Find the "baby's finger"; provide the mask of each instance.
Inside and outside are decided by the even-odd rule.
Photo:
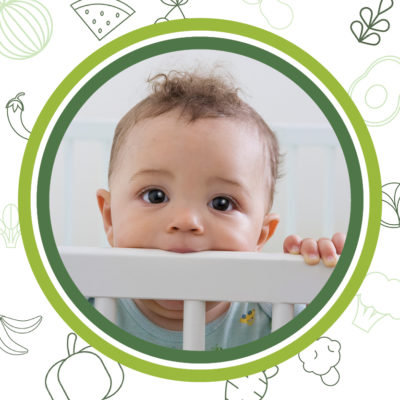
[[[300,252],[304,259],[307,264],[312,265],[318,264],[320,260],[319,252],[317,242],[313,239],[307,238],[302,241],[300,249]]]
[[[284,253],[296,254],[300,254],[300,252],[301,238],[297,235],[290,235],[284,240],[283,247]]]
[[[343,249],[346,237],[345,234],[341,233],[335,233],[332,238],[332,241],[336,249],[336,253],[339,254],[341,254]]]
[[[320,255],[324,263],[327,267],[332,267],[336,266],[337,262],[337,255],[335,246],[333,242],[329,239],[325,238],[322,238],[318,240],[318,246]]]

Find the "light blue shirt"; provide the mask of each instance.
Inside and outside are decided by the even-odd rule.
[[[271,333],[271,305],[262,303],[246,303],[232,302],[227,312],[215,320],[206,325],[205,337],[206,350],[217,350],[242,345],[257,340]],[[174,331],[165,329],[155,324],[145,317],[137,307],[132,299],[118,299],[118,304],[117,323],[119,327],[137,337],[146,341],[166,347],[178,349],[182,349],[182,331]]]

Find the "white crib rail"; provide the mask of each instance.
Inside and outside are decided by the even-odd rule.
[[[115,323],[116,315],[115,298],[179,299],[184,301],[183,350],[204,350],[205,314],[205,301],[219,301],[260,302],[273,303],[272,329],[275,330],[287,323],[294,315],[293,304],[306,304],[311,302],[325,284],[333,270],[321,264],[314,266],[306,265],[302,257],[284,254],[273,254],[246,252],[204,252],[181,254],[158,250],[115,248],[59,247],[61,258],[72,279],[84,296],[96,298],[96,308]]]

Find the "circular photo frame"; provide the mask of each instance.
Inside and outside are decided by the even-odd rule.
[[[69,74],[52,95],[41,112],[28,142],[22,165],[19,188],[19,203],[21,231],[26,252],[36,278],[43,291],[55,309],[70,327],[92,346],[117,361],[139,371],[164,378],[189,381],[212,381],[239,377],[270,368],[297,354],[317,339],[336,321],[356,294],[368,270],[379,234],[381,207],[379,166],[369,133],[361,116],[346,92],[327,70],[308,54],[289,42],[269,32],[244,24],[221,20],[195,19],[169,22],[143,28],[129,33],[109,43],[88,57]],[[341,146],[349,173],[351,200],[350,220],[346,244],[337,266],[324,288],[300,315],[273,333],[252,343],[215,352],[182,351],[164,348],[133,337],[106,319],[89,304],[69,276],[58,253],[51,226],[49,206],[49,187],[54,160],[62,138],[73,118],[88,98],[102,85],[118,73],[140,61],[162,54],[189,49],[204,49],[224,51],[242,55],[263,63],[284,74],[308,94],[319,107],[331,125]]]

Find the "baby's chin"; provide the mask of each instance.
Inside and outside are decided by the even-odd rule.
[[[154,300],[156,303],[162,307],[167,310],[174,311],[183,311],[184,307],[184,302],[181,300]]]

